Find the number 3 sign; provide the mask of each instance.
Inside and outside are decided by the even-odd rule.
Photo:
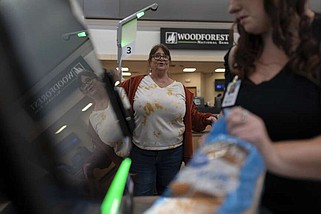
[[[134,54],[135,50],[135,42],[133,42],[123,47],[122,48],[122,59],[124,59]]]

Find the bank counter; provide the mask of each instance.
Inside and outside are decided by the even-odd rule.
[[[202,138],[207,134],[208,134],[212,127],[213,126],[208,125],[205,130],[204,130],[201,132],[197,132],[193,131],[192,134],[193,147],[194,151],[198,151],[197,150],[201,144],[202,142]]]

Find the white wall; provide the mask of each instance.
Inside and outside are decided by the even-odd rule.
[[[146,21],[138,21],[137,28],[135,51],[135,55],[130,58],[125,59],[128,60],[146,60],[146,56],[149,52],[151,47],[160,42],[160,28],[200,28],[223,29],[229,29],[232,23],[211,23],[189,22],[168,22]],[[117,29],[118,21],[112,20],[86,20],[91,39],[95,47],[97,55],[100,60],[117,60]],[[223,61],[223,57],[227,50],[220,51],[210,50],[171,50],[172,60],[175,61]]]

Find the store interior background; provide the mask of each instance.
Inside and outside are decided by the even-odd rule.
[[[137,28],[135,55],[122,61],[122,67],[128,67],[130,72],[135,75],[147,73],[147,59],[151,47],[160,42],[160,28],[189,28],[212,29],[231,29],[233,19],[227,12],[228,0],[189,0],[161,1],[141,0],[137,1],[129,0],[75,0],[83,14],[81,21],[88,29],[90,42],[84,42],[72,53],[73,47],[78,45],[76,40],[63,41],[61,36],[62,24],[67,20],[60,20],[64,16],[57,11],[47,11],[37,10],[42,16],[51,18],[47,22],[55,18],[59,17],[60,24],[58,29],[52,29],[53,33],[48,30],[48,34],[44,35],[30,31],[16,34],[21,35],[33,42],[32,50],[35,50],[35,60],[32,65],[36,69],[29,69],[33,72],[28,77],[31,84],[22,92],[20,97],[13,97],[12,101],[17,98],[17,105],[26,104],[31,94],[42,90],[49,83],[65,70],[66,65],[73,60],[61,59],[65,56],[58,52],[62,50],[73,57],[80,56],[96,71],[95,58],[105,69],[117,69],[117,25],[120,20],[145,7],[155,2],[159,4],[158,11],[148,11],[145,16],[138,21]],[[87,132],[88,126],[88,118],[93,108],[89,108],[86,112],[82,110],[91,100],[87,98],[75,87],[73,91],[59,94],[63,101],[57,102],[38,120],[34,120],[22,109],[11,115],[13,120],[24,118],[18,123],[25,124],[24,129],[16,130],[23,135],[32,146],[37,146],[49,143],[48,138],[57,146],[64,164],[72,166],[72,172],[74,176],[81,176],[83,161],[89,156],[93,146]],[[224,79],[224,73],[217,73],[213,71],[217,68],[223,68],[223,58],[227,50],[195,50],[171,50],[172,60],[170,67],[170,75],[173,79],[181,82],[187,87],[195,88],[195,96],[204,97],[204,101],[210,106],[214,106],[214,99],[220,92],[214,90],[215,79]],[[22,17],[26,15],[30,16],[31,10],[25,10],[22,5],[28,2],[17,4],[15,8],[22,13],[13,13]],[[312,9],[321,13],[321,0],[310,0]],[[35,27],[49,29],[50,26],[43,26],[44,21],[38,25],[33,23],[40,21],[35,13],[34,22],[30,23],[22,23]],[[192,73],[182,73],[184,67],[195,67],[196,71]],[[40,0],[29,0],[28,5],[42,5]],[[44,54],[47,61],[38,62]],[[8,82],[3,81],[3,89]],[[56,47],[62,43],[64,47]],[[45,67],[46,63],[53,67]],[[46,38],[52,38],[48,43]],[[76,27],[70,31],[77,31]]]
[[[128,67],[132,75],[147,74],[147,60],[150,49],[156,44],[160,43],[160,28],[189,28],[212,29],[230,29],[232,25],[233,19],[227,12],[228,0],[203,0],[199,1],[189,0],[161,1],[141,0],[137,1],[127,0],[77,0],[83,12],[83,16],[81,20],[88,29],[90,41],[94,47],[94,53],[88,54],[95,54],[104,69],[115,69],[118,67],[117,62],[117,27],[120,20],[147,6],[156,2],[159,6],[157,11],[149,11],[145,13],[145,16],[138,20],[135,47],[135,54],[129,58],[122,59],[122,67]],[[204,98],[205,103],[209,106],[214,106],[216,96],[223,92],[215,91],[214,86],[215,79],[224,79],[224,73],[217,73],[213,70],[217,68],[223,68],[223,58],[227,50],[180,50],[172,49],[171,52],[172,60],[169,74],[174,80],[182,82],[186,87],[195,88],[196,96]],[[78,148],[83,147],[87,150],[91,150],[92,145],[89,137],[86,132],[88,123],[88,119],[92,109],[91,107],[86,111],[81,111],[91,100],[83,96],[79,90],[70,95],[71,100],[62,104],[63,108],[58,108],[44,119],[48,125],[33,135],[37,136],[35,142],[41,142],[44,136],[49,135],[57,142],[64,144],[72,141],[69,139],[77,139]],[[321,0],[310,0],[313,10],[321,12]],[[196,71],[192,73],[185,73],[181,70],[186,67],[195,67]],[[78,162],[78,173],[80,169],[80,162],[73,160],[74,154],[69,154],[67,158],[69,161]],[[65,125],[67,126],[63,131],[58,134],[55,132]]]
[[[116,69],[117,65],[117,38],[116,33],[119,20],[153,3],[159,4],[157,11],[149,11],[145,13],[145,16],[138,20],[137,25],[136,46],[135,55],[122,61],[122,67],[127,67],[133,75],[143,74],[147,72],[147,64],[148,54],[152,46],[160,42],[160,28],[189,28],[212,29],[231,29],[233,19],[227,12],[228,1],[224,0],[211,1],[211,0],[194,1],[178,0],[169,2],[165,1],[160,2],[147,0],[134,1],[126,0],[115,0],[107,1],[95,0],[94,2],[89,0],[79,0],[83,8],[85,18],[85,22],[88,27],[98,57],[102,62],[104,68],[112,69]],[[187,87],[191,87],[196,96],[204,98],[205,103],[209,106],[214,106],[215,102],[215,97],[222,92],[214,90],[214,85],[215,79],[224,79],[224,73],[216,73],[214,70],[218,68],[224,68],[223,59],[226,50],[195,50],[171,50],[172,60],[170,68],[170,76],[175,80],[182,82]],[[321,0],[310,0],[311,6],[315,11],[320,11],[321,5]],[[192,73],[184,73],[182,70],[187,67],[195,67],[196,71]]]

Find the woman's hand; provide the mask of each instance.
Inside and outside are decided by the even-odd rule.
[[[226,116],[227,127],[228,133],[237,137],[245,140],[253,144],[263,153],[262,149],[263,150],[269,150],[271,146],[271,141],[269,137],[264,123],[262,119],[248,111],[240,107],[233,107]]]
[[[205,119],[212,122],[212,123],[217,121],[217,116],[213,115],[214,116],[209,116],[209,117]]]
[[[320,166],[321,160],[320,156],[321,146],[321,136],[309,139],[299,140],[291,140],[279,142],[272,142],[268,136],[266,128],[262,119],[248,111],[239,107],[234,107],[226,114],[227,129],[230,134],[242,139],[243,139],[256,146],[264,158],[268,170],[276,174],[298,178],[321,179]]]

